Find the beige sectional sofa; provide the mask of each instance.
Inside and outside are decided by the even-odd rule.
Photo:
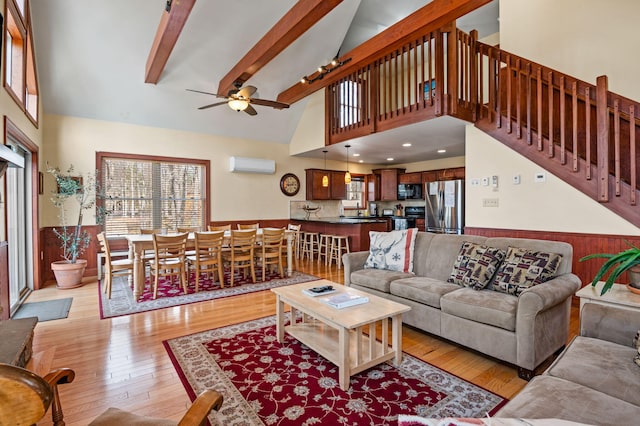
[[[420,232],[416,236],[413,257],[413,273],[363,267],[370,252],[356,252],[343,255],[345,285],[402,303],[411,307],[411,311],[403,315],[404,323],[455,342],[517,366],[519,376],[528,380],[533,376],[533,372],[541,363],[564,347],[568,340],[571,297],[580,287],[582,281],[571,272],[573,251],[571,244],[551,241],[510,238],[489,238],[477,236],[436,234]],[[511,246],[530,250],[556,253],[563,256],[553,278],[547,281],[527,289],[518,296],[494,291],[490,283],[487,289],[477,290],[447,282],[464,241],[507,250]]]
[[[640,368],[633,360],[638,351],[632,344],[634,336],[640,328],[640,311],[589,303],[582,308],[580,333],[546,371],[529,382],[523,390],[497,413],[494,417],[555,418],[597,425],[640,425]]]

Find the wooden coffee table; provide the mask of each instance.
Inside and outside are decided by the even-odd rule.
[[[271,289],[276,295],[277,334],[278,342],[282,343],[286,332],[339,367],[339,382],[341,389],[345,390],[349,388],[350,377],[373,366],[392,359],[396,366],[402,362],[402,313],[409,311],[411,307],[326,280],[321,280]],[[333,308],[320,300],[339,293],[347,293],[366,296],[370,300],[366,303],[341,309]],[[301,290],[324,285],[332,285],[339,291],[328,295],[313,297],[304,294]],[[291,307],[291,324],[285,327],[285,303]],[[389,318],[391,318],[391,344],[389,344]],[[297,319],[297,310],[302,313],[301,319]],[[378,322],[381,326],[378,334]]]

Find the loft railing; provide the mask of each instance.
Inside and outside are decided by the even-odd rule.
[[[478,42],[476,31],[466,34],[456,29],[445,29],[426,34],[401,46],[385,52],[377,59],[326,88],[327,143],[331,144],[445,115],[450,115],[471,122],[504,142],[523,142],[538,153],[536,161],[543,157],[553,166],[546,167],[581,191],[604,203],[623,200],[624,206],[608,207],[640,226],[640,212],[637,207],[640,187],[638,172],[640,165],[637,143],[640,138],[640,104],[607,90],[607,77],[599,77],[596,86],[497,48]],[[532,156],[519,149],[523,155]]]

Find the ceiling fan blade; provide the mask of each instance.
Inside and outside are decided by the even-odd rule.
[[[215,96],[221,98],[226,98],[226,96],[218,94],[207,92],[191,89],[185,89],[188,91],[204,94],[209,95]]]
[[[229,103],[227,101],[223,101],[221,102],[220,102],[203,106],[198,108],[200,110],[201,110],[217,106]]]
[[[250,115],[254,116],[257,115],[257,111],[250,105],[248,105],[246,109],[243,111]]]
[[[246,99],[250,98],[257,90],[258,89],[254,86],[246,86],[242,88],[237,92],[238,95],[243,97]]]
[[[279,102],[275,101],[259,99],[255,98],[251,98],[251,103],[253,103],[257,105],[266,106],[272,107],[278,109],[289,108],[289,104]]]

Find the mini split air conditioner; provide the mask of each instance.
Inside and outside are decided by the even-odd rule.
[[[271,174],[275,173],[275,160],[241,157],[230,157],[230,171],[238,173],[248,173]]]

